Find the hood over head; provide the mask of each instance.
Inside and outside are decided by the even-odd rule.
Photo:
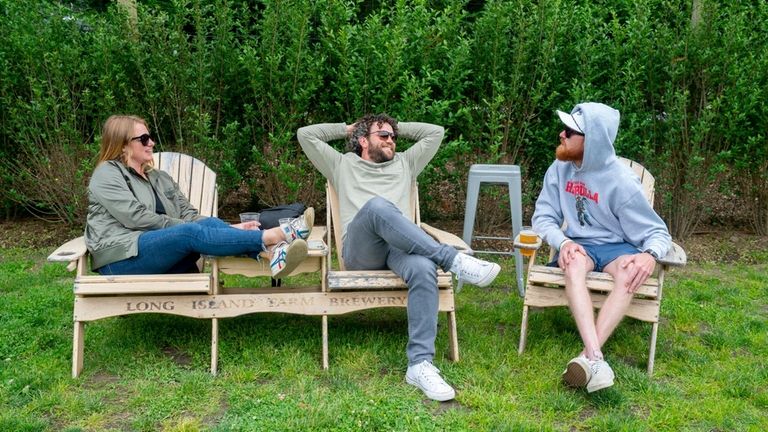
[[[617,135],[620,117],[619,111],[601,103],[587,102],[576,105],[568,117],[560,115],[561,119],[565,118],[576,122],[579,127],[585,135],[584,154],[580,171],[591,171],[600,169],[616,158],[613,144]],[[572,125],[566,124],[573,129]]]

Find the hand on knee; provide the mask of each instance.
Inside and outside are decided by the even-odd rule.
[[[575,252],[571,254],[570,259],[559,262],[567,278],[585,278],[587,273],[592,268],[591,259],[587,256],[579,252]]]
[[[655,262],[652,257],[646,260],[643,254],[621,256],[607,266],[606,271],[614,276],[617,288],[623,288],[627,293],[632,294],[644,283],[654,270]]]

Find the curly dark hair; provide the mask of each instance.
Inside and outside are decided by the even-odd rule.
[[[355,127],[348,140],[348,150],[355,152],[359,157],[362,153],[362,148],[359,143],[359,138],[368,135],[371,127],[375,123],[380,127],[385,123],[390,125],[397,136],[398,132],[398,124],[397,120],[385,113],[381,113],[377,114],[368,114],[362,117],[355,122]]]

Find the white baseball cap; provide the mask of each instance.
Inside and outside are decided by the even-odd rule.
[[[585,123],[583,115],[581,110],[576,111],[572,114],[557,110],[557,113],[560,119],[565,125],[571,129],[584,134],[585,132]]]

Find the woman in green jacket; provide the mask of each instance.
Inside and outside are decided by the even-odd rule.
[[[231,225],[217,218],[201,216],[182,193],[169,174],[152,168],[154,143],[144,119],[133,116],[113,115],[104,124],[98,161],[89,183],[88,192],[89,202],[85,235],[86,244],[92,256],[92,268],[103,275],[180,273],[198,272],[196,263],[201,254],[217,256],[246,255],[258,259],[259,253],[266,250],[272,253],[270,264],[273,276],[278,278],[290,273],[307,255],[307,239],[315,217],[312,208],[286,226],[260,231],[258,221]]]

